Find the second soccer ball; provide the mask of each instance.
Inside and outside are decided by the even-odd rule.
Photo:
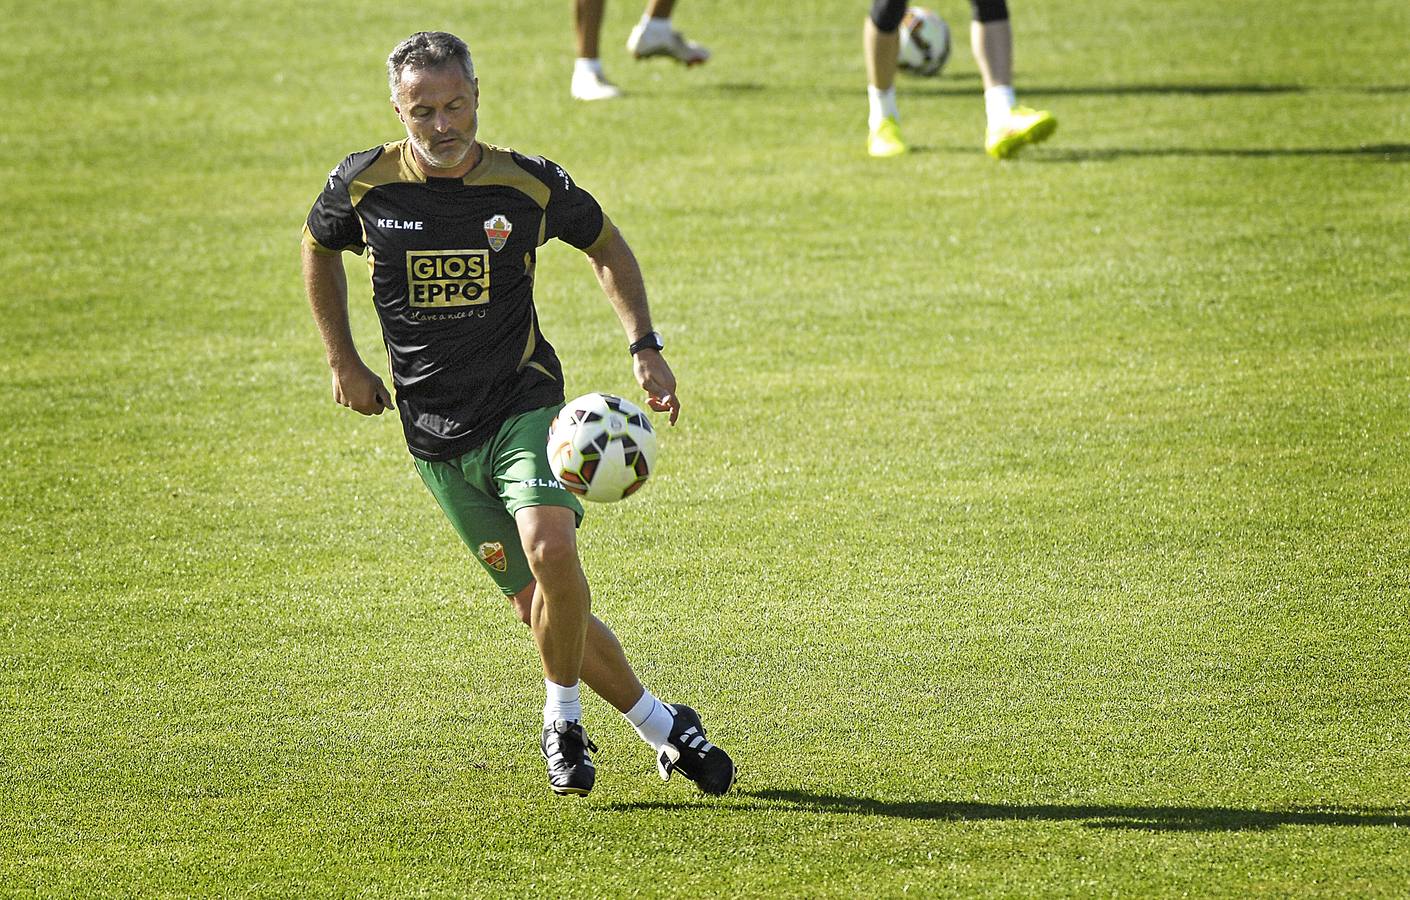
[[[925,76],[935,76],[942,70],[950,55],[951,45],[950,31],[946,22],[934,11],[920,7],[909,7],[906,12],[900,27],[899,65],[904,70]]]

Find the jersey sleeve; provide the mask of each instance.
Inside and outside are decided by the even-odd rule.
[[[364,249],[362,227],[351,200],[349,189],[354,156],[350,156],[329,174],[323,190],[308,214],[304,229],[304,242],[317,251],[336,253],[343,251],[361,253]]]
[[[561,166],[548,160],[542,160],[544,177],[550,192],[545,214],[544,241],[556,238],[589,253],[615,234],[615,228],[595,198],[572,179]]]

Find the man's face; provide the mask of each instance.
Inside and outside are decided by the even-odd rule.
[[[432,168],[454,170],[464,162],[474,146],[477,130],[478,80],[470,81],[458,65],[450,64],[428,69],[403,69],[394,106],[417,152]]]

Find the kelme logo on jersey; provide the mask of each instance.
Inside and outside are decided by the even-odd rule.
[[[488,250],[473,250],[408,250],[406,254],[408,290],[410,306],[420,309],[438,309],[488,304],[490,283]]]
[[[499,542],[486,542],[479,545],[477,549],[477,554],[484,563],[499,572],[507,572],[507,560],[504,549],[503,544]]]
[[[512,230],[512,223],[502,214],[497,214],[484,222],[484,228],[491,250],[498,251],[503,248]]]

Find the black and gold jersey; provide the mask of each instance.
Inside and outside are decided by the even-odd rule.
[[[303,240],[318,253],[365,252],[371,271],[373,295],[390,361],[397,404],[411,454],[427,460],[449,460],[481,445],[510,415],[564,401],[560,360],[539,329],[532,293],[537,248],[554,237],[588,252],[616,234],[597,201],[554,162],[483,144],[484,158],[463,179],[426,178],[414,161],[406,139],[349,155],[332,173],[307,218]]]

